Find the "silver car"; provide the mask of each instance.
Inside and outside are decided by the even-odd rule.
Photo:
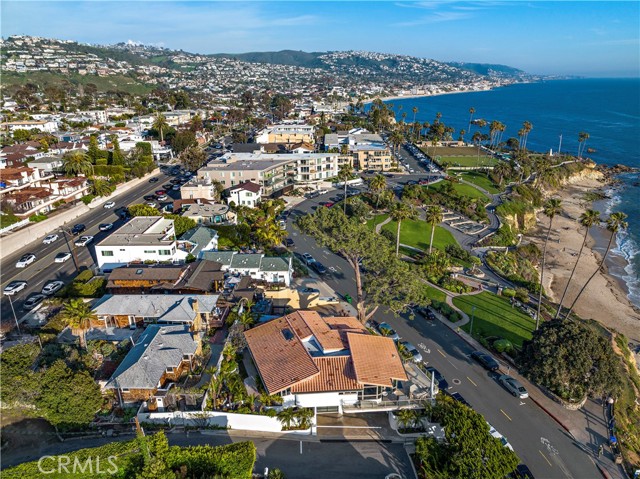
[[[525,387],[516,379],[508,375],[501,375],[498,379],[502,386],[514,396],[522,399],[530,397]]]

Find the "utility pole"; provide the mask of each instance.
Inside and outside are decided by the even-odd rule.
[[[75,247],[75,242],[72,248],[71,244],[70,246],[67,236],[67,232],[65,228],[61,227],[60,229],[63,234],[68,248],[72,255],[72,257],[76,271],[79,275],[79,262],[77,257],[77,253]]]
[[[9,299],[10,305],[12,310],[16,325],[17,331],[18,329],[18,334],[21,335],[21,331],[19,325],[18,319],[12,302],[11,295],[7,295],[8,299]]]
[[[474,315],[476,307],[474,304],[472,307],[472,315],[470,327],[470,331],[469,333],[472,337],[473,325]]]

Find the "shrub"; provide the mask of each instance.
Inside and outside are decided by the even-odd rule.
[[[528,302],[529,298],[529,292],[526,288],[522,287],[520,287],[516,289],[515,294],[515,298],[520,301],[524,303]]]
[[[97,158],[95,162],[96,166],[103,166],[108,164],[108,159],[104,158]]]
[[[80,282],[85,283],[89,281],[94,275],[92,271],[88,269],[82,271],[74,278],[74,282]]]
[[[513,344],[509,341],[506,339],[500,339],[493,342],[493,348],[496,352],[500,353],[504,352],[508,354],[512,353],[513,349]]]
[[[34,222],[39,222],[47,219],[47,215],[45,214],[34,214],[29,217],[29,221]]]
[[[87,205],[91,203],[95,197],[95,195],[91,194],[89,194],[82,197],[81,200],[85,205]]]
[[[516,290],[509,288],[505,288],[502,290],[502,294],[504,297],[511,298],[515,297],[516,293]]]

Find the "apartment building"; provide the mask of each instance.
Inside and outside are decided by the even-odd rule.
[[[280,195],[300,186],[310,186],[336,176],[338,172],[338,153],[269,154],[260,152],[252,153],[228,153],[217,159],[211,161],[204,167],[198,170],[198,178],[218,181],[226,188],[232,187],[248,181],[261,186],[263,196]]]
[[[315,139],[314,135],[315,129],[314,125],[299,124],[279,124],[266,127],[256,135],[255,142],[260,144],[273,143],[285,143],[290,144],[303,142],[304,143],[315,144]]]
[[[365,170],[386,171],[392,168],[392,153],[380,135],[371,133],[366,130],[359,129],[355,129],[348,132],[340,132],[333,134],[327,134],[324,138],[324,147],[325,151],[339,151],[342,163],[350,162],[357,170]]]

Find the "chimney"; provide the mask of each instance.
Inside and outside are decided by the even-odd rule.
[[[199,312],[199,302],[197,299],[193,299],[191,305],[193,310],[197,315]]]

